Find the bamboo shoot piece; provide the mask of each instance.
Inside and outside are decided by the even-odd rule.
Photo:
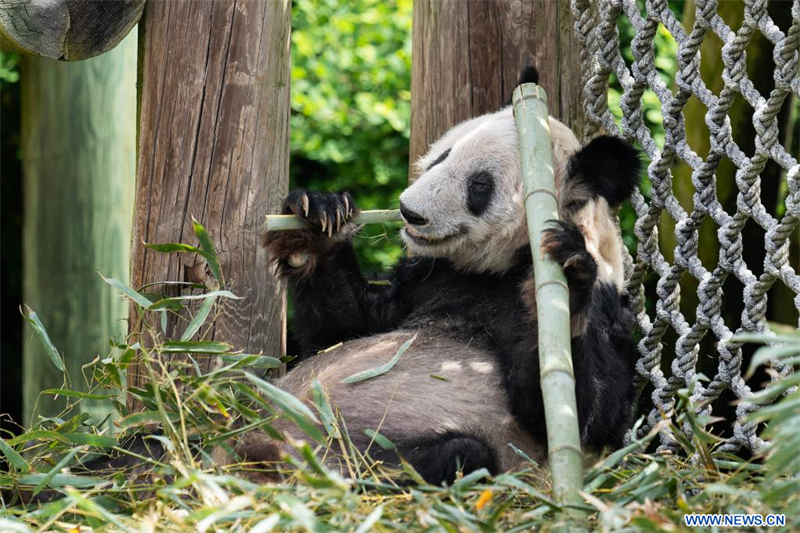
[[[399,210],[369,210],[360,212],[350,221],[356,224],[375,224],[391,222],[401,222],[402,218]],[[301,219],[293,215],[268,215],[264,224],[265,231],[277,231],[297,229],[306,229],[310,226]]]
[[[560,265],[548,256],[543,256],[540,245],[543,231],[547,229],[549,221],[558,219],[558,214],[546,93],[541,87],[530,83],[517,87],[512,96],[514,114],[518,133],[527,220],[533,260],[538,321],[538,344],[540,367],[540,380],[544,403],[548,441],[548,455],[555,499],[562,504],[581,504],[579,492],[582,482],[582,456],[576,406],[575,383],[571,354],[571,342],[568,286]]]

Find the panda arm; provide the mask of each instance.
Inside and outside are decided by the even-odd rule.
[[[303,353],[312,353],[342,341],[387,330],[397,325],[408,312],[397,284],[371,284],[364,278],[350,240],[356,229],[348,222],[358,210],[348,193],[313,193],[300,190],[291,193],[284,202],[284,212],[298,215],[311,225],[312,229],[273,232],[266,235],[265,243],[282,279],[287,283],[295,310],[293,333]]]

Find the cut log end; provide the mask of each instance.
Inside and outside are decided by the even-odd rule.
[[[138,22],[144,10],[145,0],[106,0],[102,2],[79,0],[65,0],[33,3],[28,0],[0,0],[0,49],[36,56],[59,60],[74,61],[93,57],[115,48]]]

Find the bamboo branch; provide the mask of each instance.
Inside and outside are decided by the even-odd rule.
[[[530,83],[517,87],[512,95],[513,107],[519,139],[526,214],[533,259],[537,308],[540,379],[546,417],[549,457],[554,494],[557,500],[564,504],[578,504],[582,501],[578,493],[582,484],[582,460],[576,404],[575,383],[572,362],[568,287],[560,265],[541,252],[542,232],[547,229],[549,221],[558,219],[558,214],[546,93],[540,86]]]
[[[403,221],[399,210],[369,210],[359,212],[350,222],[357,224],[373,224]],[[299,229],[306,229],[310,226],[301,219],[293,215],[267,215],[263,228],[267,231],[277,231]]]

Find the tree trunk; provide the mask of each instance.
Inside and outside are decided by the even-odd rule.
[[[70,61],[81,60],[99,55],[115,47],[139,21],[146,0],[51,0],[34,2],[30,0],[0,0],[0,49],[16,51],[23,54]]]
[[[478,1],[443,0],[415,0],[413,12],[412,104],[410,158],[412,164],[426,152],[428,146],[451,127],[464,120],[508,105],[521,68],[531,63],[538,69],[540,76],[539,84],[547,91],[550,113],[564,122],[581,138],[583,125],[580,89],[579,43],[575,40],[569,2],[541,0],[528,1],[510,0]]]
[[[281,350],[284,313],[281,295],[270,269],[266,252],[259,244],[259,230],[266,214],[277,212],[288,187],[289,129],[290,4],[288,0],[223,0],[205,1],[177,0],[149,3],[142,24],[140,61],[141,91],[137,185],[131,272],[132,286],[170,280],[213,283],[201,259],[190,254],[161,254],[145,248],[143,243],[197,243],[192,228],[192,216],[206,227],[220,256],[226,287],[243,299],[221,301],[222,311],[203,338],[225,341],[248,353],[278,354]],[[169,315],[165,336],[178,339],[186,325]],[[133,365],[129,372],[129,386],[140,386],[146,380]],[[147,290],[175,296],[173,286],[157,286]],[[201,361],[201,368],[208,369],[212,361]],[[132,322],[132,334],[143,332]]]
[[[96,273],[127,281],[135,171],[136,35],[131,35],[113,51],[100,57],[74,64],[29,57],[24,58],[21,93],[22,105],[22,143],[25,186],[24,263],[24,301],[39,314],[55,345],[62,354],[74,386],[85,391],[81,367],[99,355],[108,355],[110,336],[122,337],[126,331],[124,320],[128,308]],[[64,377],[52,364],[37,340],[27,331],[24,340],[24,422],[29,422],[41,389],[62,387]],[[37,413],[49,416],[57,414],[65,405],[63,401],[54,402],[51,396],[42,396]],[[107,410],[111,407],[94,401],[81,403],[82,410]]]

